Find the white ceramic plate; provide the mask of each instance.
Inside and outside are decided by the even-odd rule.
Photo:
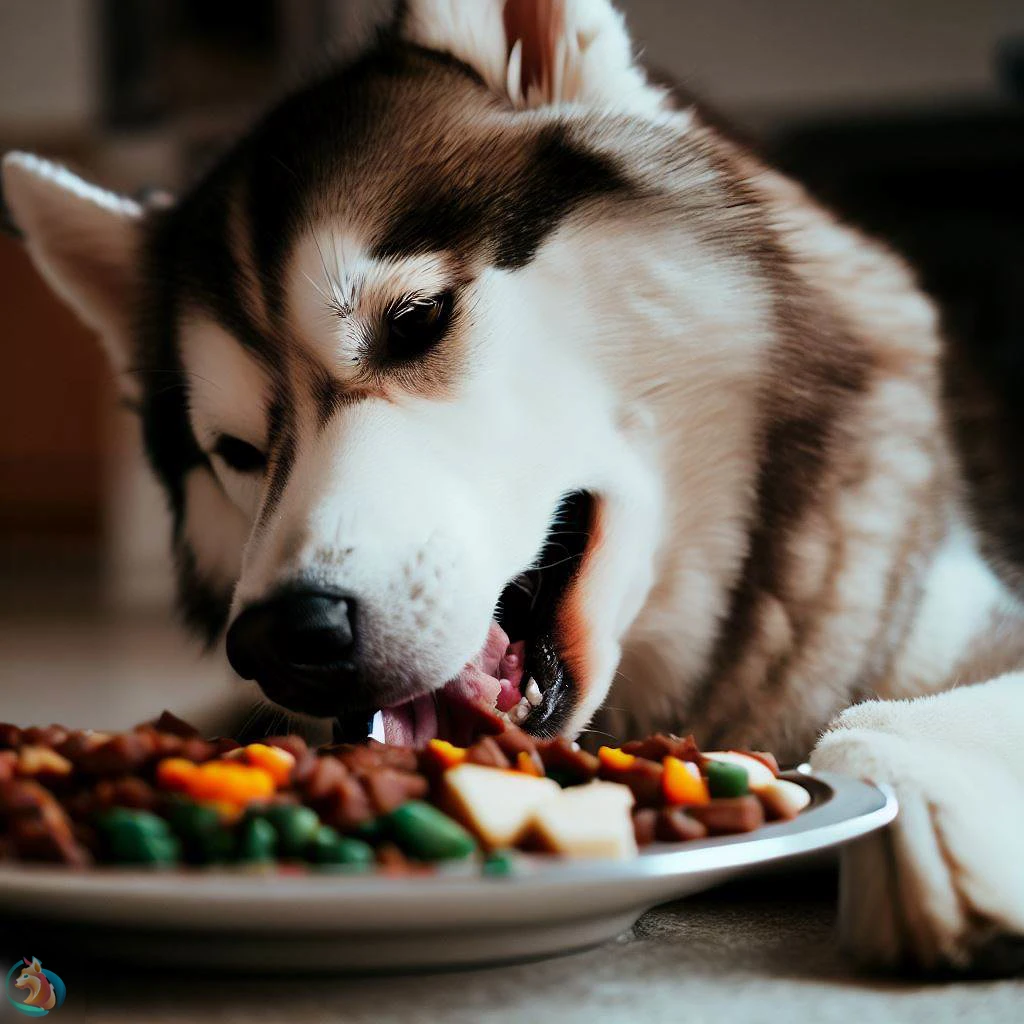
[[[756,869],[832,849],[888,824],[898,812],[892,792],[836,775],[795,772],[786,776],[810,789],[814,802],[797,820],[766,826],[754,834],[648,847],[637,859],[621,862],[586,862],[524,857],[522,871],[510,877],[489,878],[465,873],[406,878],[332,875],[260,875],[224,870],[153,872],[110,868],[79,872],[23,865],[0,867],[0,915],[13,934],[34,934],[47,944],[55,936],[81,953],[139,963],[291,971],[300,963],[306,970],[357,971],[441,967],[538,957],[581,948],[609,939],[629,928],[642,913],[658,903],[697,892]]]

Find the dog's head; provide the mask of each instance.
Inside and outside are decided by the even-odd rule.
[[[700,223],[712,207],[729,207],[703,154],[685,149],[683,121],[634,63],[621,16],[604,0],[409,0],[370,51],[276,108],[180,201],[150,209],[104,192],[37,158],[16,154],[4,161],[7,198],[42,274],[105,340],[129,399],[138,403],[150,460],[170,499],[182,605],[190,622],[215,639],[225,630],[232,664],[283,706],[318,715],[370,712],[437,692],[471,665],[488,676],[513,668],[524,693],[533,675],[527,727],[541,733],[577,731],[604,699],[617,664],[622,638],[649,593],[663,521],[642,391],[664,385],[661,366],[638,368],[637,310],[644,307],[643,330],[676,344],[680,279],[666,280],[666,222],[680,223],[663,190],[669,177],[687,174],[693,274],[701,274]],[[495,617],[517,647],[484,656],[502,638]],[[656,254],[639,272],[641,243]]]

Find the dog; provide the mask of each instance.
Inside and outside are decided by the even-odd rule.
[[[623,17],[608,0],[405,0],[372,46],[277,106],[176,202],[148,207],[105,191],[38,157],[14,152],[3,161],[6,199],[40,273],[104,340],[127,402],[139,412],[150,463],[168,495],[183,617],[213,643],[225,634],[228,660],[280,707],[361,727],[380,708],[387,738],[413,742],[456,727],[466,704],[483,698],[532,733],[577,736],[591,725],[618,738],[655,729],[692,730],[703,745],[772,748],[789,758],[893,785],[903,808],[895,826],[854,849],[844,870],[841,920],[845,943],[867,964],[948,971],[1016,970],[1024,928],[1024,648],[1024,616],[1012,558],[970,477],[942,375],[946,350],[935,310],[898,257],[837,219],[692,106],[676,104],[636,61]]]

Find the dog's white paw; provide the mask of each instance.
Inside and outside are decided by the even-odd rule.
[[[1024,967],[1024,790],[1017,760],[981,741],[971,729],[957,733],[955,707],[941,707],[929,698],[911,702],[871,702],[848,709],[822,739],[811,757],[813,766],[893,786],[901,808],[895,824],[848,847],[843,860],[839,926],[844,945],[863,963],[877,967],[921,970],[1011,973]],[[987,733],[999,727],[990,721]]]

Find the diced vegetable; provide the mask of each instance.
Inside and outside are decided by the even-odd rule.
[[[269,821],[261,817],[251,817],[242,824],[238,838],[237,855],[239,860],[246,863],[262,863],[274,861],[278,845],[278,834]]]
[[[663,770],[662,781],[663,795],[666,803],[675,806],[692,806],[708,803],[710,796],[707,785],[701,777],[690,770],[689,763],[672,756],[666,756],[663,760]]]
[[[387,816],[387,828],[404,851],[414,858],[430,861],[460,859],[471,855],[476,849],[476,843],[471,835],[457,822],[430,804],[413,799],[397,809]]]
[[[329,826],[321,826],[312,842],[310,850],[310,859],[317,864],[343,866],[352,870],[369,870],[374,864],[375,856],[373,848],[361,840],[342,836],[334,829]]]
[[[196,800],[219,800],[242,804],[271,797],[276,789],[272,776],[263,769],[229,761],[215,761],[199,765],[185,790]]]
[[[277,804],[262,809],[258,815],[269,821],[276,831],[279,845],[279,855],[285,857],[300,857],[321,827],[320,819],[312,809],[303,806],[291,804]]]
[[[637,759],[635,755],[625,753],[620,748],[605,746],[601,746],[598,751],[598,758],[602,765],[613,770],[625,770],[630,768],[635,764]]]
[[[198,765],[183,758],[167,758],[158,763],[156,774],[157,782],[161,788],[187,793],[195,801],[216,801],[243,806],[252,801],[269,798],[274,794],[276,787],[274,776],[266,769],[237,761],[223,759]]]
[[[745,768],[741,765],[725,761],[708,761],[705,767],[708,791],[713,798],[732,798],[744,796],[749,792],[749,777]]]
[[[180,841],[170,832],[167,822],[150,812],[117,808],[98,816],[96,823],[104,835],[113,861],[124,863],[157,865],[176,863],[181,857]]]
[[[538,763],[538,760],[527,751],[520,751],[516,757],[516,769],[524,774],[540,777],[544,774],[541,767]]]
[[[442,739],[431,739],[427,745],[427,752],[444,768],[453,767],[463,762],[467,755],[467,750]]]
[[[290,780],[292,772],[296,763],[296,758],[288,751],[279,747],[275,747],[260,743],[247,744],[244,750],[247,761],[251,765],[262,769],[273,778],[275,786],[280,787],[286,786]]]
[[[730,764],[743,768],[747,775],[749,790],[755,792],[771,784],[775,778],[774,773],[761,761],[748,755],[733,751],[725,752],[708,752],[704,756],[709,761],[721,764]]]
[[[186,791],[199,767],[193,762],[183,758],[168,758],[159,762],[156,771],[157,784],[162,788],[177,791]]]
[[[215,807],[201,805],[188,801],[175,801],[168,809],[168,818],[172,827],[182,842],[185,858],[190,861],[202,864],[224,862],[231,858],[235,851],[235,840],[230,830],[225,827],[220,814]]]
[[[485,876],[498,877],[506,877],[514,873],[515,867],[515,855],[509,850],[495,850],[487,856],[482,865],[482,872]]]
[[[466,763],[451,769],[444,774],[442,803],[464,825],[473,832],[485,846],[492,849],[517,844],[525,832],[535,809],[559,793],[560,789],[555,780],[523,773]]]

